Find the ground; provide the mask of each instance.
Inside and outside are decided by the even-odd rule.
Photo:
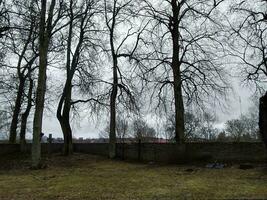
[[[69,158],[57,155],[45,159],[46,168],[39,170],[31,170],[28,168],[30,159],[16,156],[0,157],[0,199],[28,199],[48,199],[90,199],[94,200],[101,199],[114,199],[118,200],[137,199],[144,200],[153,199],[157,200],[182,199],[267,199],[267,171],[266,167],[259,165],[253,169],[243,170],[239,169],[237,164],[229,166],[223,169],[207,169],[204,164],[192,165],[162,165],[151,163],[132,163],[120,161],[112,161],[102,157],[83,154],[75,154]]]

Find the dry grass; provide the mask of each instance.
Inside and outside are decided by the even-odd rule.
[[[240,170],[237,166],[233,166],[218,170],[214,169],[209,169],[199,166],[189,166],[177,165],[165,166],[150,164],[145,164],[129,163],[118,161],[113,161],[103,158],[95,156],[79,154],[75,154],[68,159],[58,155],[46,160],[48,167],[45,169],[34,171],[30,170],[26,167],[30,161],[24,158],[17,161],[16,157],[0,158],[0,199],[21,199],[25,200],[36,199],[90,199],[94,200],[101,199],[114,199],[118,200],[137,199],[143,200],[152,199],[158,200],[175,199],[267,199],[267,170],[262,167],[258,167],[250,170]],[[194,170],[186,170],[189,168]]]

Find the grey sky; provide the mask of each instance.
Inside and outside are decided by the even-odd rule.
[[[232,78],[232,80],[234,91],[229,95],[228,109],[223,109],[219,107],[213,109],[218,118],[218,121],[215,127],[222,128],[224,123],[228,120],[240,117],[241,111],[244,115],[251,106],[252,102],[251,98],[253,98],[254,91],[249,87],[242,85],[240,81],[236,78]],[[79,125],[72,123],[74,137],[78,138],[80,137],[89,138],[93,138],[98,137],[101,130],[103,130],[107,123],[106,116],[101,119],[101,117],[97,120],[88,120],[86,117],[81,119]],[[48,115],[44,116],[43,127],[43,132],[47,135],[52,132],[53,137],[63,137],[61,129],[55,113],[52,113]],[[241,105],[239,99],[239,98],[241,98]]]

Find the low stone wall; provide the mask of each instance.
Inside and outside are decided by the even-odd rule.
[[[42,143],[41,146],[42,153],[48,153],[50,151],[52,153],[61,153],[63,148],[63,144],[61,143],[53,143],[50,145],[46,143]],[[20,151],[20,145],[18,144],[7,144],[1,143],[0,146],[0,155],[5,155],[13,153],[16,153]],[[31,152],[31,144],[26,144],[25,149],[26,154]]]
[[[261,143],[225,143],[212,142],[208,143],[187,143],[183,145],[171,144],[163,144],[141,143],[140,145],[136,144],[117,144],[117,156],[126,159],[147,161],[151,161],[173,163],[179,163],[195,161],[222,161],[229,162],[233,161],[240,162],[262,162],[266,160],[267,156],[267,152],[264,145]]]
[[[182,145],[172,144],[141,143],[125,144],[117,144],[117,157],[127,160],[149,161],[169,163],[183,163],[189,161],[209,161],[242,162],[265,162],[267,157],[267,152],[263,143],[251,143],[247,142],[239,143],[231,143],[211,142],[209,143],[187,143]],[[75,143],[73,147],[75,152],[92,154],[104,156],[108,156],[108,150],[109,148],[108,143]],[[19,144],[0,144],[0,155],[8,154],[12,153],[19,152]],[[49,144],[42,144],[42,153],[48,153],[49,149],[51,153],[61,153],[64,145],[60,143],[53,143],[49,148]],[[31,144],[27,144],[26,149],[30,154]]]
[[[74,152],[86,153],[98,155],[104,156],[108,156],[108,152],[109,148],[108,143],[75,143],[74,142],[73,147]]]
[[[0,156],[3,155],[5,155],[18,152],[20,151],[20,146],[17,144],[5,144],[1,143],[0,146]]]
[[[214,160],[223,161],[256,161],[254,162],[261,161],[265,161],[267,157],[267,152],[264,144],[260,142],[256,142],[252,143],[251,142],[231,143],[211,142],[209,143],[190,143],[186,144],[186,154],[194,159],[204,157],[209,157]]]

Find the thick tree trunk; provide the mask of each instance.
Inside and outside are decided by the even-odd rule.
[[[32,153],[32,168],[40,168],[41,166],[41,150],[40,137],[42,129],[42,122],[44,106],[45,95],[46,87],[46,75],[47,63],[48,43],[49,43],[47,34],[46,29],[46,21],[45,17],[46,13],[46,0],[42,0],[41,3],[41,18],[40,22],[39,43],[39,71],[37,87],[36,96],[36,103],[34,116],[33,127]]]
[[[66,156],[71,155],[73,152],[72,135],[72,131],[69,121],[69,119],[65,119],[65,116],[62,117],[64,118],[61,124],[61,126],[64,136],[64,145],[63,154]]]
[[[260,98],[259,111],[259,124],[260,132],[262,139],[266,146],[267,149],[267,91],[266,94]]]
[[[16,98],[15,105],[12,118],[10,129],[9,142],[10,143],[16,143],[17,132],[17,128],[18,124],[19,116],[21,109],[21,107],[23,96],[25,82],[25,78],[21,77],[19,79],[19,85]]]
[[[42,122],[44,106],[45,93],[46,89],[46,54],[42,53],[40,53],[40,60],[39,73],[37,89],[36,96],[36,106],[34,116],[33,127],[33,131],[32,152],[32,167],[35,168],[39,168],[40,166],[41,152],[40,137],[42,129]]]
[[[64,140],[64,145],[63,154],[67,156],[72,154],[73,153],[72,134],[72,130],[70,124],[70,118],[71,98],[72,89],[71,91],[71,85],[70,81],[67,81],[60,101],[58,107],[57,113],[57,117],[60,123],[63,134]],[[62,111],[63,113],[61,114]],[[62,110],[63,107],[63,111]]]
[[[184,141],[184,106],[182,92],[182,88],[181,71],[180,66],[181,64],[179,60],[179,24],[178,20],[179,14],[179,8],[177,4],[176,0],[172,0],[172,4],[173,18],[172,18],[170,26],[172,38],[173,47],[173,51],[171,67],[172,67],[174,83],[173,84],[174,89],[175,111],[175,141],[178,143],[183,143]]]
[[[185,130],[184,123],[184,107],[182,94],[182,90],[181,85],[182,85],[181,81],[180,72],[174,72],[174,91],[175,109],[175,141],[180,144],[184,142],[184,128]]]
[[[21,127],[20,134],[20,150],[21,152],[25,152],[26,138],[25,139],[27,124],[28,116],[29,116],[32,106],[32,99],[33,85],[33,81],[30,77],[30,81],[28,93],[28,97],[27,106],[25,111],[22,115]]]

